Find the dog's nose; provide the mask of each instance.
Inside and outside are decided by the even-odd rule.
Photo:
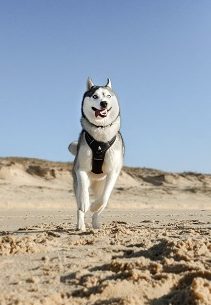
[[[100,105],[102,108],[106,108],[108,104],[106,101],[102,101],[101,100]]]

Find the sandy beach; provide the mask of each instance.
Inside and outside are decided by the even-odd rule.
[[[23,158],[0,158],[0,205],[1,209],[0,220],[0,305],[79,304],[109,305],[107,304],[134,305],[148,304],[155,305],[176,304],[211,305],[211,175],[196,173],[169,173],[152,169],[124,168],[113,193],[108,207],[101,217],[102,227],[98,230],[91,229],[91,213],[86,216],[87,232],[75,232],[76,216],[76,206],[72,187],[71,164]]]

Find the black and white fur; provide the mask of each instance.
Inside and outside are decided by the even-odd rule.
[[[91,79],[88,79],[87,84],[87,90],[83,96],[82,107],[82,115],[81,120],[82,130],[78,142],[71,143],[69,147],[70,151],[76,156],[74,162],[73,171],[74,189],[77,202],[77,230],[86,230],[84,219],[85,214],[89,209],[93,212],[92,221],[93,228],[99,228],[99,216],[106,206],[120,172],[123,164],[124,146],[121,134],[120,133],[120,111],[117,97],[112,89],[111,81],[108,79],[106,86],[95,86]],[[84,131],[88,132],[96,141],[105,142],[109,142],[115,135],[116,138],[113,144],[106,152],[102,168],[103,173],[99,174],[92,173],[92,151],[86,141]],[[90,202],[90,190],[92,193],[94,198],[94,202]]]

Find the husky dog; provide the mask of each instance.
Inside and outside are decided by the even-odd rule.
[[[75,155],[73,170],[74,189],[77,202],[77,230],[86,230],[84,219],[85,214],[89,209],[93,212],[92,221],[93,228],[100,228],[98,216],[103,211],[106,206],[122,167],[124,151],[124,145],[122,137],[120,133],[120,110],[117,97],[112,89],[111,81],[108,78],[106,86],[96,86],[89,77],[87,83],[87,91],[84,93],[81,110],[82,114],[81,120],[82,130],[78,142],[74,142],[69,145],[70,152]],[[94,198],[93,202],[90,202],[90,190]]]

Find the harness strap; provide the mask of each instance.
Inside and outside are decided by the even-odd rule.
[[[92,151],[92,172],[96,174],[98,174],[103,173],[102,168],[105,156],[107,150],[112,146],[116,139],[116,136],[114,136],[111,140],[107,142],[103,142],[97,141],[88,133],[85,130],[85,138],[88,144]]]

